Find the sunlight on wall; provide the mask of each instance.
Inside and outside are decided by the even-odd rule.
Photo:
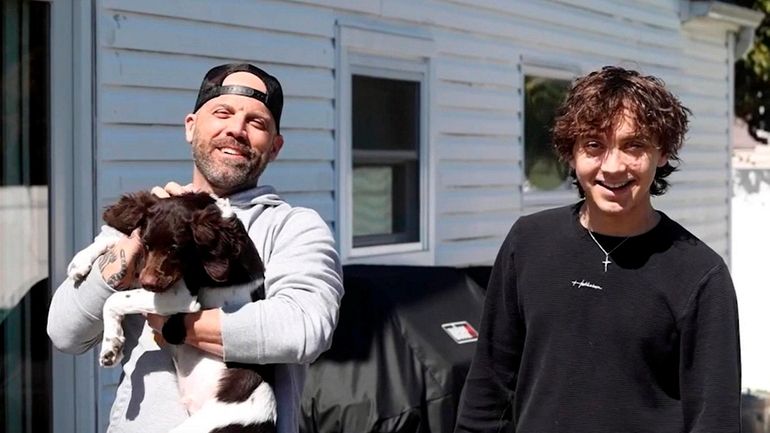
[[[741,338],[743,388],[753,392],[759,390],[770,391],[770,313],[770,225],[770,168],[737,168],[735,172],[734,187],[734,196],[732,200],[732,257],[731,270],[738,298]]]

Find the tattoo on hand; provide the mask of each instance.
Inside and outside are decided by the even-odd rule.
[[[114,263],[117,259],[116,255],[115,255],[114,251],[110,250],[105,253],[99,258],[98,266],[101,272],[105,272],[104,271],[109,264]]]
[[[122,248],[120,251],[120,269],[116,272],[111,275],[112,276],[105,277],[105,281],[109,286],[113,288],[117,288],[117,284],[119,283],[126,277],[128,269],[127,261],[125,252]],[[111,262],[115,262],[114,257]],[[114,253],[111,254],[114,256]]]

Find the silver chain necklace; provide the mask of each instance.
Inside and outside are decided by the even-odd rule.
[[[586,229],[592,239],[605,255],[605,258],[603,262],[604,267],[604,271],[606,274],[608,265],[612,263],[609,259],[610,254],[616,250],[631,237],[630,236],[625,238],[618,244],[608,252],[598,241],[590,229]]]

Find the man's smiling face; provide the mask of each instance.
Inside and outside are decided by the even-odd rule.
[[[207,101],[196,113],[188,115],[185,120],[186,138],[191,143],[195,166],[193,176],[193,183],[196,187],[221,195],[225,195],[244,188],[256,185],[258,179],[269,162],[275,159],[283,144],[283,139],[276,131],[275,121],[269,110],[261,101],[241,95],[225,94]],[[222,85],[241,85],[265,92],[266,88],[261,79],[247,72],[236,72],[225,78]]]
[[[578,138],[574,146],[570,165],[575,171],[579,183],[585,192],[587,206],[607,218],[621,218],[634,220],[648,214],[651,210],[650,190],[657,168],[665,165],[667,160],[655,138],[638,135],[635,119],[625,110],[610,130]]]

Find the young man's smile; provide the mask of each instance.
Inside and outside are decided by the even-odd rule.
[[[631,180],[623,182],[617,183],[611,183],[603,181],[597,180],[596,183],[611,191],[616,192],[622,192],[626,187],[630,186],[632,182]]]
[[[635,119],[626,111],[622,113],[611,130],[588,137],[577,138],[570,164],[575,171],[579,183],[586,195],[587,220],[592,230],[601,231],[609,221],[616,221],[612,226],[617,229],[621,227],[629,232],[619,234],[637,234],[650,228],[649,222],[653,213],[650,191],[657,168],[663,166],[668,161],[653,138],[638,136]]]

